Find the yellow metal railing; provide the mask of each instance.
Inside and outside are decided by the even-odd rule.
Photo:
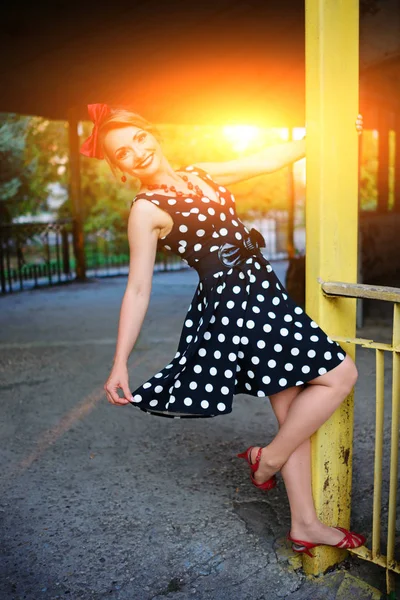
[[[330,336],[337,342],[351,343],[367,348],[375,349],[376,357],[376,414],[373,503],[372,520],[372,549],[364,547],[350,551],[361,558],[372,562],[385,568],[386,572],[387,592],[394,593],[394,573],[400,574],[400,562],[395,560],[396,514],[396,505],[398,478],[398,454],[399,432],[400,398],[400,288],[336,282],[320,282],[324,294],[331,297],[342,297],[372,299],[388,301],[394,303],[392,344],[382,343],[368,339],[339,337]],[[391,352],[393,361],[392,382],[391,444],[390,449],[390,475],[388,509],[388,531],[386,549],[386,555],[381,553],[382,468],[384,425],[384,352]]]

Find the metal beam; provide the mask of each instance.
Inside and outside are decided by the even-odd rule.
[[[80,164],[78,124],[77,111],[72,108],[69,113],[69,118],[68,122],[69,128],[69,195],[71,207],[71,215],[73,219],[73,243],[76,268],[76,279],[79,281],[86,281],[86,275],[84,241],[83,218],[80,178]]]
[[[332,337],[339,335],[354,338],[356,322],[356,300],[349,298],[329,298],[321,291],[320,280],[357,282],[358,179],[358,142],[355,122],[358,113],[359,23],[359,0],[306,0],[306,117],[307,139],[306,248],[306,312]],[[312,438],[312,479],[314,500],[319,518],[328,525],[350,527],[353,408],[353,398],[351,394]],[[304,567],[307,573],[319,574],[345,557],[345,552],[323,546],[314,551],[315,559],[304,558]],[[354,359],[355,345],[343,343],[343,347]]]

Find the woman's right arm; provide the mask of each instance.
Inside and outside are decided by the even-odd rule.
[[[130,212],[128,223],[128,236],[130,252],[130,261],[128,281],[121,305],[117,340],[112,371],[104,387],[108,400],[111,404],[124,405],[128,403],[132,395],[129,388],[128,377],[127,361],[139,335],[150,300],[153,272],[160,227],[157,207],[153,204],[144,199],[138,199],[133,205]],[[122,389],[124,397],[119,397],[116,389]]]

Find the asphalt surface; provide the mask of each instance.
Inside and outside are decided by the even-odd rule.
[[[1,553],[0,600],[98,599],[139,600],[275,600],[324,600],[344,598],[354,575],[384,591],[385,577],[383,569],[353,558],[322,580],[306,579],[283,542],[289,526],[289,509],[281,477],[276,488],[265,495],[250,484],[246,465],[235,456],[251,444],[266,444],[278,430],[267,398],[236,395],[233,413],[212,419],[174,420],[146,414],[131,405],[116,407],[107,403],[103,387],[111,369],[121,301],[127,277],[113,277],[18,293],[0,298],[1,488],[0,513]],[[194,270],[155,274],[149,309],[137,344],[129,360],[131,389],[151,376],[174,356],[184,318],[198,280]],[[358,349],[357,364],[360,374],[356,389],[352,528],[368,533],[371,529],[374,425],[375,356],[372,350]],[[359,335],[385,341],[391,336],[388,318],[366,323]],[[390,425],[390,401],[386,406],[383,500],[388,496]],[[356,588],[349,595],[362,600],[377,598]],[[385,383],[389,400],[391,365],[387,359]],[[275,263],[276,272],[283,282],[286,263]],[[383,540],[388,515],[383,509]]]

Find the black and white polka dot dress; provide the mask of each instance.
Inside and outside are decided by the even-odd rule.
[[[211,417],[231,412],[234,395],[242,393],[258,397],[265,397],[290,387],[302,385],[339,365],[345,359],[345,351],[322,330],[290,297],[268,261],[257,247],[254,253],[244,251],[243,245],[250,232],[236,214],[234,197],[225,187],[217,185],[205,171],[195,166],[186,166],[183,170],[194,173],[215,189],[219,203],[206,197],[200,199],[171,197],[153,192],[139,193],[135,199],[145,198],[169,213],[175,223],[170,233],[161,240],[165,249],[176,254],[198,271],[199,281],[186,315],[176,352],[167,365],[134,390],[131,405],[153,414],[172,417]],[[221,261],[219,250],[225,243],[233,251],[244,252],[240,262],[231,267]]]

